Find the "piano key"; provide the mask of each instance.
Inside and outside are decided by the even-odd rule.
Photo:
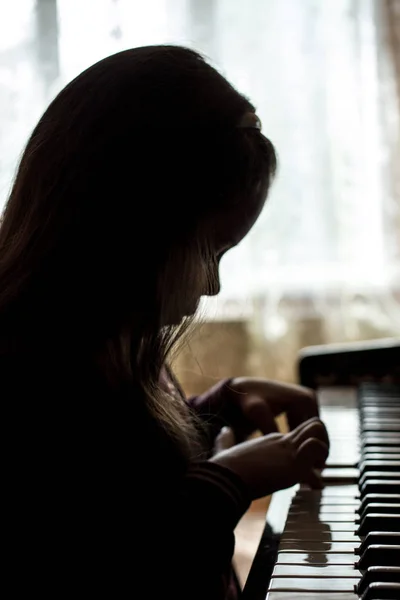
[[[381,432],[377,433],[369,432],[360,432],[360,446],[362,447],[367,441],[370,442],[374,440],[378,440],[378,443],[374,443],[374,445],[380,445],[380,442],[387,444],[388,440],[391,445],[395,444],[398,440],[398,434],[395,432]]]
[[[361,600],[399,600],[400,596],[400,584],[393,582],[379,582],[375,582],[370,584],[361,597]]]
[[[373,531],[391,531],[400,532],[400,513],[369,513],[363,518],[357,531],[357,535],[362,537]]]
[[[311,498],[303,497],[294,498],[290,507],[294,509],[301,508],[313,508],[321,506],[331,506],[350,505],[354,506],[359,505],[360,501],[355,495],[353,496],[335,496],[309,497]]]
[[[355,514],[359,507],[360,503],[357,499],[353,504],[338,504],[340,505],[332,504],[316,504],[311,505],[306,503],[300,504],[296,504],[292,505],[290,509],[290,513],[296,515],[300,514],[305,515],[310,515],[310,517],[315,517],[315,515],[325,515],[330,513],[334,513],[336,515],[340,513],[347,514],[345,513],[351,514],[354,519]]]
[[[358,506],[360,503],[360,499],[356,497],[346,497],[337,496],[333,497],[326,497],[321,498],[320,503],[321,506],[334,506],[347,505]]]
[[[396,422],[392,423],[388,422],[389,423],[377,423],[372,420],[370,422],[369,420],[362,423],[362,432],[374,432],[379,434],[383,432],[400,432],[400,424]]]
[[[358,583],[359,577],[355,576],[354,578],[335,578],[329,579],[320,577],[306,578],[290,578],[280,577],[278,578],[272,577],[268,591],[279,591],[302,592],[354,592],[354,588]]]
[[[400,503],[370,503],[366,505],[362,512],[360,510],[360,516],[356,518],[356,523],[360,523],[366,514],[373,513],[395,513],[400,515]]]
[[[366,494],[363,498],[359,506],[358,512],[360,513],[363,512],[366,506],[373,503],[378,503],[382,504],[387,503],[400,503],[400,494]]]
[[[398,448],[398,444],[399,442],[398,438],[392,435],[380,436],[372,436],[368,434],[365,434],[361,441],[361,450],[366,449],[373,447],[383,448],[388,447],[393,447]]]
[[[369,585],[374,582],[395,582],[400,583],[400,567],[386,567],[374,566],[367,569],[362,576],[360,581],[357,587],[357,594],[362,595]]]
[[[367,451],[363,452],[363,457],[367,460],[400,460],[399,446],[388,447],[386,448],[382,447],[378,447],[372,446]]]
[[[374,531],[367,534],[360,544],[359,548],[356,548],[355,552],[361,556],[368,546],[379,544],[382,545],[400,545],[400,533],[396,532],[388,532]]]
[[[359,600],[358,596],[355,595],[355,593],[337,592],[332,592],[327,595],[327,600]],[[267,594],[266,600],[294,600],[292,593],[288,592],[280,592],[272,591]],[[296,596],[295,600],[322,600],[320,595],[317,591],[316,593],[310,592],[298,592]]]
[[[360,407],[360,415],[379,416],[383,414],[390,414],[396,416],[400,416],[400,408],[396,405],[391,404],[384,407],[380,406],[372,405],[365,405]]]
[[[326,468],[330,469],[333,468],[356,468],[358,463],[360,459],[360,450],[350,455],[348,452],[343,455],[339,455],[335,454],[329,456],[326,462]]]
[[[355,521],[350,521],[346,522],[325,522],[320,524],[326,525],[329,533],[336,532],[351,532],[354,534],[358,528],[354,522]],[[298,521],[295,526],[288,522],[288,527],[287,532],[289,533],[292,531],[297,531],[301,534],[304,534],[309,531],[310,523]]]
[[[306,566],[277,564],[273,571],[272,577],[278,578],[280,577],[303,578],[303,577],[308,578],[318,577],[327,578],[360,578],[361,574],[358,570],[355,569],[354,564],[343,565],[337,566],[338,565]]]
[[[400,482],[400,471],[383,472],[385,471],[377,471],[367,471],[361,476],[359,480],[359,485],[362,486],[367,479],[385,479]]]
[[[286,580],[286,591],[276,587],[268,593],[268,600],[321,600],[323,596],[330,600],[351,600],[360,599],[353,587],[348,591],[336,591],[331,582],[353,579],[348,573],[357,572],[356,581],[360,584],[360,573],[354,568],[356,563],[359,568],[400,565],[400,549],[399,538],[393,530],[397,529],[400,505],[400,408],[398,387],[389,398],[386,391],[377,396],[377,386],[370,386],[366,397],[364,387],[359,399],[360,407],[350,412],[334,403],[340,402],[337,390],[321,411],[322,418],[328,418],[327,426],[331,441],[331,452],[323,473],[326,477],[324,490],[312,492],[302,485],[294,498],[287,517],[286,524],[277,555],[273,580]],[[365,600],[381,600],[379,593],[400,600],[400,595],[393,582],[387,582],[387,571],[381,577],[386,581],[378,581],[379,569],[370,570],[359,590]],[[368,530],[362,541],[356,533],[365,533],[364,529]],[[378,526],[389,531],[369,531]],[[327,585],[325,590],[315,590],[315,586]],[[355,531],[352,525],[359,526],[360,531]],[[306,581],[311,589],[303,589]],[[320,580],[312,585],[312,579]]]
[[[328,528],[325,530],[319,530],[316,528],[304,530],[293,529],[289,531],[285,529],[281,537],[281,541],[293,540],[291,541],[300,540],[326,542],[352,542],[356,543],[360,538],[356,535],[355,531],[333,531]]]
[[[379,424],[377,425],[385,424],[389,423],[390,424],[400,425],[400,419],[394,414],[390,414],[390,416],[386,416],[384,413],[385,408],[382,408],[378,416],[376,414],[369,416],[365,410],[361,409],[360,413],[361,417],[361,428],[363,428],[364,423]]]
[[[355,497],[358,491],[358,486],[355,484],[346,484],[344,485],[337,485],[326,487],[321,490],[311,490],[305,487],[301,487],[298,491],[296,495],[297,497],[301,498],[306,496],[311,498],[315,498],[319,497],[323,498],[340,496]]]
[[[356,517],[354,509],[352,512],[347,511],[347,512],[342,511],[334,512],[323,512],[319,513],[310,511],[309,513],[304,512],[300,511],[291,511],[288,517],[287,521],[287,525],[297,523],[300,521],[310,523],[322,523],[345,522],[350,522],[354,523]]]
[[[343,553],[348,552],[353,553],[355,548],[357,547],[360,542],[360,538],[356,538],[351,541],[341,541],[337,542],[333,541],[302,540],[285,539],[280,542],[279,551],[292,552],[304,552],[306,551],[312,553],[316,552],[333,553]]]
[[[355,593],[337,592],[333,591],[326,595],[326,600],[359,600],[359,597]],[[267,594],[266,600],[294,600],[292,592],[288,592],[272,591]],[[300,592],[296,594],[295,600],[322,600],[319,592]]]
[[[356,568],[360,570],[364,570],[371,566],[381,565],[382,566],[398,566],[400,563],[400,545],[380,545],[378,544],[369,546],[361,556],[359,560],[356,564]]]
[[[382,423],[386,424],[391,418],[398,425],[400,420],[400,409],[393,407],[385,407],[380,409],[380,412],[374,413],[369,410],[361,409],[360,414],[361,430],[363,425],[364,421],[375,421],[380,424]]]
[[[354,467],[338,468],[327,468],[323,469],[322,474],[323,481],[326,483],[331,483],[348,480],[352,481],[358,479],[359,473],[358,468]]]
[[[400,461],[392,459],[380,460],[367,459],[360,462],[359,469],[361,476],[365,473],[367,473],[370,471],[390,472],[395,471],[399,472],[400,477]]]
[[[320,564],[325,565],[350,565],[354,566],[358,559],[357,555],[352,551],[346,552],[331,552],[327,553],[321,552],[314,552],[310,551],[309,553],[289,551],[283,551],[278,553],[277,564],[283,564],[312,565]]]
[[[361,424],[361,429],[362,433],[370,432],[373,431],[378,432],[383,431],[396,432],[400,432],[400,422],[398,419],[388,418],[383,418],[379,419],[364,419]]]
[[[387,494],[389,493],[400,494],[400,480],[382,479],[367,479],[361,486],[360,493],[362,499],[366,495],[372,493],[380,493]]]

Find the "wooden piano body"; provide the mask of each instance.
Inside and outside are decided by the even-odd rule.
[[[356,600],[400,599],[400,340],[380,340],[375,342],[306,348],[301,354],[298,362],[299,382],[318,390],[322,418],[327,426],[331,441],[331,451],[324,474],[325,489],[314,492],[300,485],[274,494],[268,511],[266,527],[243,592],[244,600]]]

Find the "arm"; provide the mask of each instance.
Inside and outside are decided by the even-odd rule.
[[[187,401],[189,405],[197,415],[207,424],[210,446],[213,446],[215,439],[223,427],[231,424],[232,418],[240,418],[239,412],[231,398],[234,392],[231,386],[232,379],[225,379],[220,381],[212,387],[200,395],[189,397]],[[238,414],[233,416],[235,409]]]
[[[179,567],[180,585],[175,587],[174,597],[206,600],[225,600],[231,581],[232,568],[231,564],[234,551],[234,530],[238,522],[250,505],[250,498],[247,490],[240,478],[229,470],[215,463],[205,461],[191,466],[187,473],[182,487],[178,509],[175,514],[179,524],[180,535],[176,545],[184,550],[176,557]]]
[[[209,447],[212,448],[216,438],[223,427],[231,424],[232,420],[241,420],[241,416],[240,412],[232,398],[235,393],[231,385],[232,379],[225,379],[220,381],[201,395],[192,396],[186,399],[186,401],[195,414],[203,421],[207,429]],[[174,387],[184,399],[184,393],[177,379],[169,366],[165,364],[161,374],[161,382],[165,389],[170,392]]]

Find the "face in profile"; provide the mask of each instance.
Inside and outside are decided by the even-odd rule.
[[[266,193],[260,194],[259,199],[239,206],[227,214],[219,216],[216,220],[214,227],[215,237],[213,241],[214,251],[212,264],[208,265],[208,272],[209,278],[214,284],[212,288],[204,290],[201,295],[212,296],[217,295],[220,290],[220,282],[219,267],[222,257],[231,249],[238,245],[246,236],[254,226],[264,206]]]
[[[210,229],[213,233],[210,242],[211,252],[207,260],[202,260],[193,269],[193,278],[186,288],[186,295],[180,300],[181,307],[176,306],[173,318],[175,323],[179,323],[183,317],[193,315],[197,309],[202,296],[214,296],[219,293],[221,287],[219,269],[221,259],[228,251],[239,244],[250,231],[256,222],[265,204],[265,194],[259,194],[259,199],[236,207],[228,213],[222,214],[214,218],[210,224]]]

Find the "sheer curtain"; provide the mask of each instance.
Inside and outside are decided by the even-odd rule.
[[[218,299],[205,301],[204,311],[208,319],[247,322],[258,362],[265,364],[265,358],[276,376],[291,377],[286,366],[300,347],[308,344],[400,335],[400,205],[399,44],[400,0],[250,0],[83,0],[16,0],[0,4],[0,206],[4,203],[22,146],[45,106],[63,85],[86,67],[105,56],[128,47],[162,43],[184,44],[202,52],[242,91],[256,103],[265,134],[275,143],[280,159],[280,169],[265,210],[250,235],[221,262],[222,292]]]

